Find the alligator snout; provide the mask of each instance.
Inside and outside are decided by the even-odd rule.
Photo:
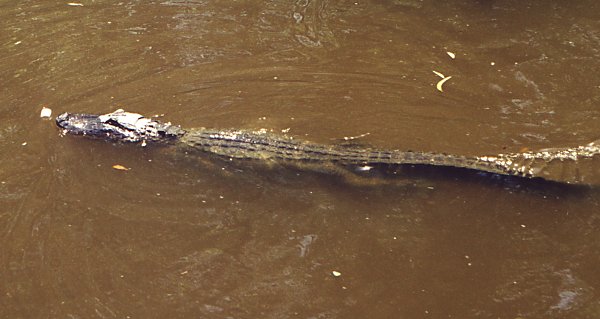
[[[67,131],[67,133],[76,134],[89,134],[102,129],[102,126],[98,115],[88,114],[62,113],[56,117],[56,124]]]
[[[57,126],[62,127],[60,128],[65,128],[66,124],[67,125],[69,118],[69,113],[65,113],[67,112],[61,114],[56,117],[56,122]]]

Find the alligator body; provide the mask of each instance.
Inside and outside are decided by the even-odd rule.
[[[592,158],[600,154],[600,145],[593,143],[584,146],[543,150],[536,152],[529,152],[470,157],[451,154],[363,148],[335,145],[316,144],[262,131],[226,130],[207,129],[203,128],[186,130],[170,123],[165,123],[134,113],[119,110],[103,115],[64,113],[56,117],[56,123],[68,134],[83,135],[113,141],[146,144],[154,143],[176,145],[185,149],[211,153],[228,158],[301,162],[327,162],[345,165],[375,165],[380,164],[403,165],[425,165],[455,167],[526,178],[541,178],[569,183],[582,181],[576,166],[563,164],[575,164],[580,160]],[[576,175],[571,178],[564,178],[565,173]],[[561,178],[557,178],[557,169]]]

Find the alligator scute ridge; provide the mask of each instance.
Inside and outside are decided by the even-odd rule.
[[[557,180],[552,176],[543,175],[543,170],[549,163],[569,161],[574,162],[584,158],[591,158],[600,154],[600,145],[594,142],[587,145],[570,148],[560,148],[526,152],[471,157],[441,153],[376,149],[334,145],[316,144],[262,131],[223,130],[200,128],[187,130],[174,125],[145,117],[137,113],[131,113],[120,109],[104,115],[68,113],[63,113],[56,118],[57,125],[63,129],[66,134],[82,135],[114,141],[146,144],[153,143],[177,145],[185,149],[206,152],[230,158],[264,160],[268,159],[285,161],[320,162],[330,162],[348,165],[370,165],[381,164],[404,165],[413,164],[464,168],[497,174],[530,178],[539,178]],[[571,183],[570,179],[557,181]]]

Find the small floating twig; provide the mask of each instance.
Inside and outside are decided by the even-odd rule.
[[[368,132],[366,133],[355,136],[345,137],[342,138],[347,141],[349,140],[352,140],[364,137],[369,135],[372,134]]]

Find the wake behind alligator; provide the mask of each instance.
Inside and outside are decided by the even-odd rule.
[[[104,115],[64,113],[56,117],[56,123],[68,134],[83,135],[118,142],[138,143],[144,146],[151,143],[176,145],[187,151],[200,151],[234,159],[274,160],[286,162],[294,162],[331,163],[343,165],[375,165],[379,164],[400,165],[421,165],[454,167],[525,178],[538,178],[565,183],[586,184],[596,184],[593,172],[598,171],[591,159],[600,155],[600,142],[595,142],[579,147],[547,149],[533,152],[512,153],[489,156],[465,156],[440,153],[393,150],[318,144],[261,131],[202,129],[184,129],[178,126],[145,117],[139,114],[118,110]]]

